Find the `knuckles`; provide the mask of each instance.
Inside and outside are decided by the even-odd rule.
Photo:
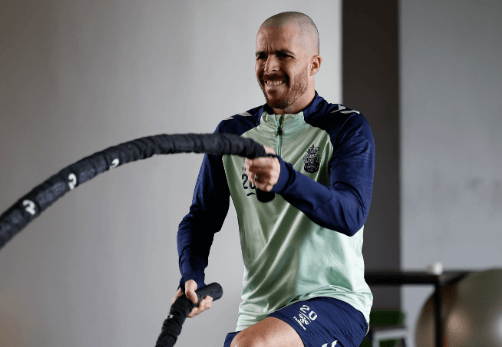
[[[198,307],[194,307],[190,314],[187,316],[190,318],[192,318],[200,314],[206,310],[211,308],[212,304],[212,298],[208,297],[204,298],[206,299],[201,300]]]

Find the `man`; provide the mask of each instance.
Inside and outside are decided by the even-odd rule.
[[[264,145],[268,153],[277,153],[278,158],[243,159],[237,156],[205,156],[198,178],[190,211],[180,224],[178,234],[179,265],[182,277],[173,301],[182,294],[183,287],[188,297],[196,303],[195,290],[205,285],[204,274],[214,234],[220,230],[227,213],[231,195],[237,212],[242,251],[245,268],[239,316],[236,331],[227,335],[224,347],[272,346],[277,347],[328,346],[358,346],[368,329],[372,295],[364,279],[364,263],[362,255],[363,228],[370,206],[374,167],[374,143],[369,125],[360,113],[340,105],[329,104],[315,92],[314,76],[321,66],[317,28],[309,17],[297,12],[284,12],[268,18],[259,29],[256,41],[256,77],[266,99],[266,104],[222,121],[216,129],[216,133],[232,133],[251,138]],[[273,202],[261,203],[256,199],[256,188],[277,193]],[[191,318],[211,307],[212,298],[207,297],[189,314]]]

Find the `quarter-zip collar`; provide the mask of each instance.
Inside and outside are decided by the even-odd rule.
[[[259,124],[264,134],[266,133],[274,139],[274,149],[280,157],[282,154],[283,143],[288,143],[297,136],[299,136],[303,128],[307,123],[306,121],[324,113],[328,110],[330,104],[320,97],[316,91],[314,98],[310,104],[298,113],[292,114],[277,115],[273,113],[273,109],[267,104],[263,105],[259,111]]]
[[[328,105],[324,98],[320,97],[316,90],[315,96],[311,103],[301,111],[296,114],[285,114],[285,119],[295,117],[293,116],[303,115],[304,119],[310,118],[310,116],[316,114]],[[280,118],[280,115],[274,115],[274,111],[268,104],[264,104],[259,112],[260,118],[265,111],[268,115],[272,115],[276,116]]]

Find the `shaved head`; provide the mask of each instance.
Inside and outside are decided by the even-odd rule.
[[[283,27],[292,24],[298,28],[302,37],[302,44],[307,54],[319,54],[319,34],[316,25],[310,17],[300,12],[283,12],[270,17],[264,21],[260,28],[271,27]]]
[[[307,15],[297,12],[284,12],[275,15],[265,20],[258,30],[256,41],[256,61],[255,70],[257,79],[268,104],[276,114],[297,113],[308,105],[315,98],[315,89],[314,76],[319,70],[322,60],[319,54],[319,38],[316,26]]]

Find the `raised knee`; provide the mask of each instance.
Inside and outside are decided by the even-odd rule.
[[[230,347],[266,347],[266,345],[264,344],[256,338],[251,338],[245,334],[238,333],[234,338],[231,343]]]

